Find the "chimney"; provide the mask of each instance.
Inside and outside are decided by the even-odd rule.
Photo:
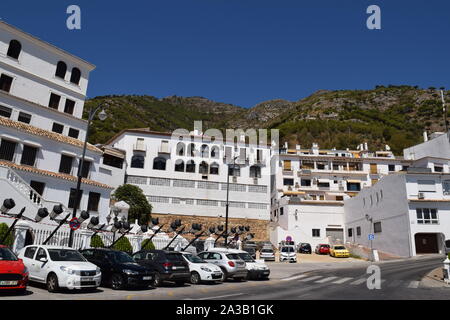
[[[427,142],[428,140],[428,136],[426,130],[425,132],[424,130],[423,135],[424,142]]]

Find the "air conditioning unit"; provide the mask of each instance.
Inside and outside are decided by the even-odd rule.
[[[418,195],[418,199],[424,199],[425,198],[425,194],[423,192],[419,192]]]

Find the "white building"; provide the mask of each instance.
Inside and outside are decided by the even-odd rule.
[[[14,198],[18,207],[27,206],[26,215],[33,218],[38,208],[45,206],[50,212],[54,203],[61,203],[68,212],[73,206],[78,168],[86,132],[87,123],[82,117],[88,82],[89,73],[94,69],[93,65],[4,22],[0,22],[0,202],[7,198]],[[115,174],[123,173],[123,169],[107,165],[112,160],[107,158],[107,164],[103,164],[103,151],[95,146],[88,144],[85,164],[82,171],[83,178],[80,210],[88,210],[92,216],[100,215],[103,219],[109,212],[109,200],[111,191],[110,180]]]
[[[288,149],[287,144],[279,153],[273,157],[272,166],[271,215],[271,242],[277,244],[289,237],[296,243],[304,242],[309,243],[314,247],[318,244],[344,240],[344,200],[354,196],[363,188],[375,184],[382,176],[405,169],[410,162],[396,159],[390,151],[369,152],[366,146],[360,146],[360,150],[356,151],[344,150],[320,150],[316,143],[311,149],[301,149],[300,145],[293,149]]]
[[[123,130],[109,141],[107,145],[125,151],[127,164],[126,176],[126,182],[140,187],[152,205],[154,214],[211,217],[225,217],[225,212],[228,164],[230,164],[230,171],[234,176],[230,176],[229,199],[229,218],[253,219],[268,222],[270,202],[269,190],[270,178],[270,146],[246,144],[242,136],[237,142],[213,140],[199,132],[177,135],[170,133],[155,132],[148,129]],[[234,171],[231,159],[236,157]]]

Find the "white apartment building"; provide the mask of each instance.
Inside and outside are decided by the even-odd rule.
[[[212,217],[225,217],[225,209],[227,189],[227,173],[230,172],[229,197],[229,218],[254,219],[268,222],[270,216],[269,212],[270,202],[269,186],[270,182],[270,146],[249,144],[241,137],[235,141],[217,141],[208,137],[197,131],[190,134],[171,135],[172,133],[155,132],[148,129],[123,130],[107,143],[111,147],[125,151],[127,164],[126,177],[126,182],[140,187],[152,205],[154,214]],[[232,158],[236,158],[233,170]]]
[[[50,212],[54,204],[61,203],[69,212],[75,200],[76,178],[86,132],[87,122],[82,117],[89,75],[95,66],[0,20],[0,203],[6,198],[13,198],[16,202],[18,210],[23,206],[27,207],[25,214],[33,219],[38,208],[45,206]],[[89,143],[82,172],[83,178],[82,188],[83,192],[79,210],[88,210],[92,216],[100,215],[102,219],[109,213],[109,200],[112,187],[108,185],[112,177],[123,174],[124,167],[120,168],[120,153],[108,154],[104,163],[104,151]]]
[[[271,217],[270,231],[271,243],[278,244],[289,237],[297,244],[303,242],[311,244],[313,248],[318,244],[336,241],[344,241],[344,201],[357,195],[362,188],[375,184],[382,176],[406,169],[410,162],[395,158],[391,151],[382,151],[370,152],[366,145],[360,146],[360,150],[355,151],[347,150],[322,150],[314,143],[311,149],[303,149],[297,145],[295,149],[288,149],[287,145],[280,149],[279,153],[274,155],[272,162]]]

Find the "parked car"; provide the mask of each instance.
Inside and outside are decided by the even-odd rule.
[[[300,243],[298,246],[298,253],[309,254],[313,253],[312,252],[312,249],[310,244],[308,243]]]
[[[275,257],[274,250],[270,247],[263,247],[260,252],[260,259],[262,259],[266,261],[275,261]]]
[[[189,252],[182,252],[183,257],[189,265],[189,270],[191,275],[190,278],[190,282],[193,284],[198,284],[201,282],[221,282],[223,279],[223,273],[219,266],[206,262],[199,257]]]
[[[154,272],[147,268],[138,264],[129,254],[121,251],[110,249],[95,248],[91,249],[82,250],[81,253],[88,261],[94,264],[101,269],[102,277],[102,285],[110,287],[115,290],[120,290],[127,287],[141,287],[145,288],[149,286],[153,283],[153,278]]]
[[[49,292],[57,292],[60,288],[81,289],[95,289],[100,285],[101,279],[101,271],[99,267],[89,262],[77,251],[71,248],[56,246],[34,245],[24,247],[20,252],[19,256],[29,271],[29,279],[36,282],[45,283]]]
[[[254,259],[256,259],[256,247],[250,246],[245,246],[241,249],[246,252]]]
[[[350,254],[346,247],[342,245],[335,245],[330,248],[330,256],[335,257],[349,257],[350,255]]]
[[[28,281],[28,276],[29,276],[27,267],[24,265],[23,260],[18,258],[7,246],[0,245],[0,292],[4,290],[12,290],[20,292],[25,292],[27,287]]]
[[[270,274],[270,270],[268,266],[264,263],[264,260],[255,260],[248,252],[241,250],[230,250],[231,253],[237,253],[241,259],[245,261],[246,265],[246,268],[248,271],[247,279],[255,280],[264,279],[268,279]]]
[[[174,282],[178,285],[182,285],[186,283],[190,282],[191,276],[188,263],[185,260],[180,252],[161,250],[143,250],[133,254],[134,260],[141,265],[151,269],[154,273],[154,278],[153,285],[157,287],[161,286],[165,281]]]
[[[320,255],[323,254],[329,254],[330,250],[330,245],[328,244],[318,244],[315,249],[315,253]]]
[[[198,256],[202,259],[206,261],[214,264],[221,268],[221,269],[224,274],[223,280],[231,279],[238,280],[243,280],[247,278],[247,274],[246,263],[240,258],[238,254],[234,253],[229,253],[223,250],[230,250],[223,248],[215,248],[210,250],[199,253]]]
[[[284,246],[280,247],[280,256],[279,258],[280,262],[286,261],[293,262],[293,263],[297,262],[297,254],[295,250],[295,247],[291,245],[287,246]]]

